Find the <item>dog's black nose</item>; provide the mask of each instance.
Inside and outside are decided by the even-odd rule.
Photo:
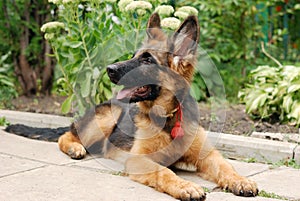
[[[118,75],[117,70],[118,66],[113,64],[109,65],[108,65],[106,70],[107,70],[108,75],[111,81],[116,84],[118,81]]]

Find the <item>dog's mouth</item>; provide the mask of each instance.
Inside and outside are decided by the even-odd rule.
[[[143,85],[145,86],[137,87],[129,87],[131,88],[126,87],[120,91],[118,93],[116,98],[120,100],[125,99],[135,100],[136,99],[147,99],[152,96],[154,90],[154,85]]]

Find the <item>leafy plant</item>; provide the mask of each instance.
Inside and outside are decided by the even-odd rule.
[[[19,91],[26,95],[31,96],[41,93],[49,96],[51,90],[53,70],[54,64],[50,58],[45,55],[49,54],[51,49],[48,43],[42,37],[40,30],[41,23],[46,19],[50,19],[51,15],[49,11],[51,10],[51,6],[49,6],[45,0],[36,0],[33,4],[31,0],[2,0],[0,3],[1,10],[0,15],[0,55],[4,55],[11,51],[6,63],[10,63],[13,70],[18,78],[19,86]],[[13,87],[10,91],[14,91]]]
[[[113,0],[108,1],[90,0],[79,0],[75,1],[63,0],[51,0],[58,8],[58,21],[44,24],[41,29],[45,34],[45,38],[50,42],[56,59],[60,74],[57,74],[59,92],[68,97],[62,105],[62,112],[66,113],[70,111],[73,104],[81,115],[87,108],[111,98],[113,85],[111,83],[105,71],[106,66],[114,62],[129,59],[140,45],[145,35],[145,30],[147,21],[151,13],[155,10],[158,10],[164,21],[163,25],[167,28],[177,28],[170,25],[169,16],[175,11],[171,5],[159,6],[163,3],[168,3],[165,0],[148,2],[144,1],[121,0],[117,3]],[[186,6],[185,11],[198,12]],[[171,17],[173,21],[180,22],[177,18]]]
[[[41,29],[46,33],[45,38],[49,40],[52,46],[54,54],[57,60],[61,75],[61,77],[58,81],[60,87],[58,87],[61,94],[68,96],[62,106],[62,112],[66,113],[70,111],[72,104],[76,100],[77,110],[82,113],[88,108],[110,98],[112,94],[111,90],[112,86],[105,72],[105,67],[109,64],[119,60],[127,58],[134,53],[134,47],[138,45],[131,41],[136,41],[134,37],[138,37],[138,32],[131,38],[125,37],[121,37],[122,34],[126,35],[127,31],[120,20],[112,12],[118,8],[115,4],[109,4],[105,2],[97,1],[83,1],[67,2],[62,2],[57,2],[57,6],[64,6],[59,12],[59,18],[61,22],[53,22],[45,24]]]
[[[260,52],[260,42],[263,41],[267,45],[268,49],[276,58],[285,59],[289,59],[289,63],[299,60],[299,34],[294,30],[299,30],[300,26],[299,20],[300,18],[299,2],[295,0],[286,1],[278,0],[265,1],[261,0],[246,1],[242,0],[225,0],[227,1],[215,0],[206,1],[178,0],[176,4],[187,4],[199,9],[199,17],[201,37],[200,44],[208,53],[218,68],[223,80],[226,91],[227,98],[232,102],[237,102],[237,94],[245,82],[248,73],[260,65],[267,65],[271,63]],[[288,21],[288,26],[284,28],[284,20],[285,16]],[[284,42],[287,37],[288,47],[284,48]],[[281,10],[277,10],[279,6]],[[286,58],[283,55],[288,55]]]
[[[0,117],[0,126],[6,126],[10,125],[10,122],[7,121],[5,117]]]
[[[16,91],[14,75],[12,64],[9,61],[8,63],[8,59],[11,54],[9,51],[7,54],[1,56],[0,59],[0,108],[7,106],[8,106],[11,99],[17,96],[17,91]]]
[[[273,117],[278,117],[280,121],[284,122],[288,122],[294,125],[300,125],[300,67],[286,65],[286,66],[275,67],[265,66],[260,66],[249,74],[250,82],[246,87],[239,92],[239,97],[242,102],[246,104],[246,112],[251,114],[255,117],[266,119]]]
[[[289,158],[288,159],[282,160],[274,164],[272,164],[276,167],[282,166],[291,167],[296,169],[300,169],[300,164],[295,161],[297,160]]]

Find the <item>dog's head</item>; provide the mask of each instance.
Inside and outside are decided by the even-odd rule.
[[[150,101],[155,100],[160,94],[165,93],[162,89],[169,85],[169,91],[178,91],[180,87],[178,82],[179,78],[184,80],[184,86],[187,83],[191,83],[194,71],[194,67],[196,62],[196,54],[199,37],[199,27],[197,18],[194,16],[190,16],[186,19],[172,36],[168,37],[161,28],[159,15],[155,12],[149,19],[147,27],[147,39],[141,48],[137,50],[132,59],[125,61],[112,64],[107,67],[107,71],[110,79],[113,83],[120,85],[124,85],[124,89],[119,92],[117,96],[117,99],[127,100],[131,102]]]

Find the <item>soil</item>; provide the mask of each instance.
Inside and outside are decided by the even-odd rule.
[[[209,105],[204,103],[199,104],[202,126],[207,130],[233,134],[240,135],[244,135],[249,136],[254,131],[262,132],[283,133],[299,133],[299,129],[291,125],[281,124],[277,121],[272,120],[272,122],[251,119],[245,112],[245,105],[232,105],[228,106],[223,109],[213,113]],[[65,97],[58,96],[38,97],[33,97],[29,98],[24,96],[21,96],[16,99],[12,101],[10,109],[21,111],[31,112],[38,113],[51,114],[62,115],[60,108],[62,103],[65,99]],[[67,115],[70,116],[71,114]]]

